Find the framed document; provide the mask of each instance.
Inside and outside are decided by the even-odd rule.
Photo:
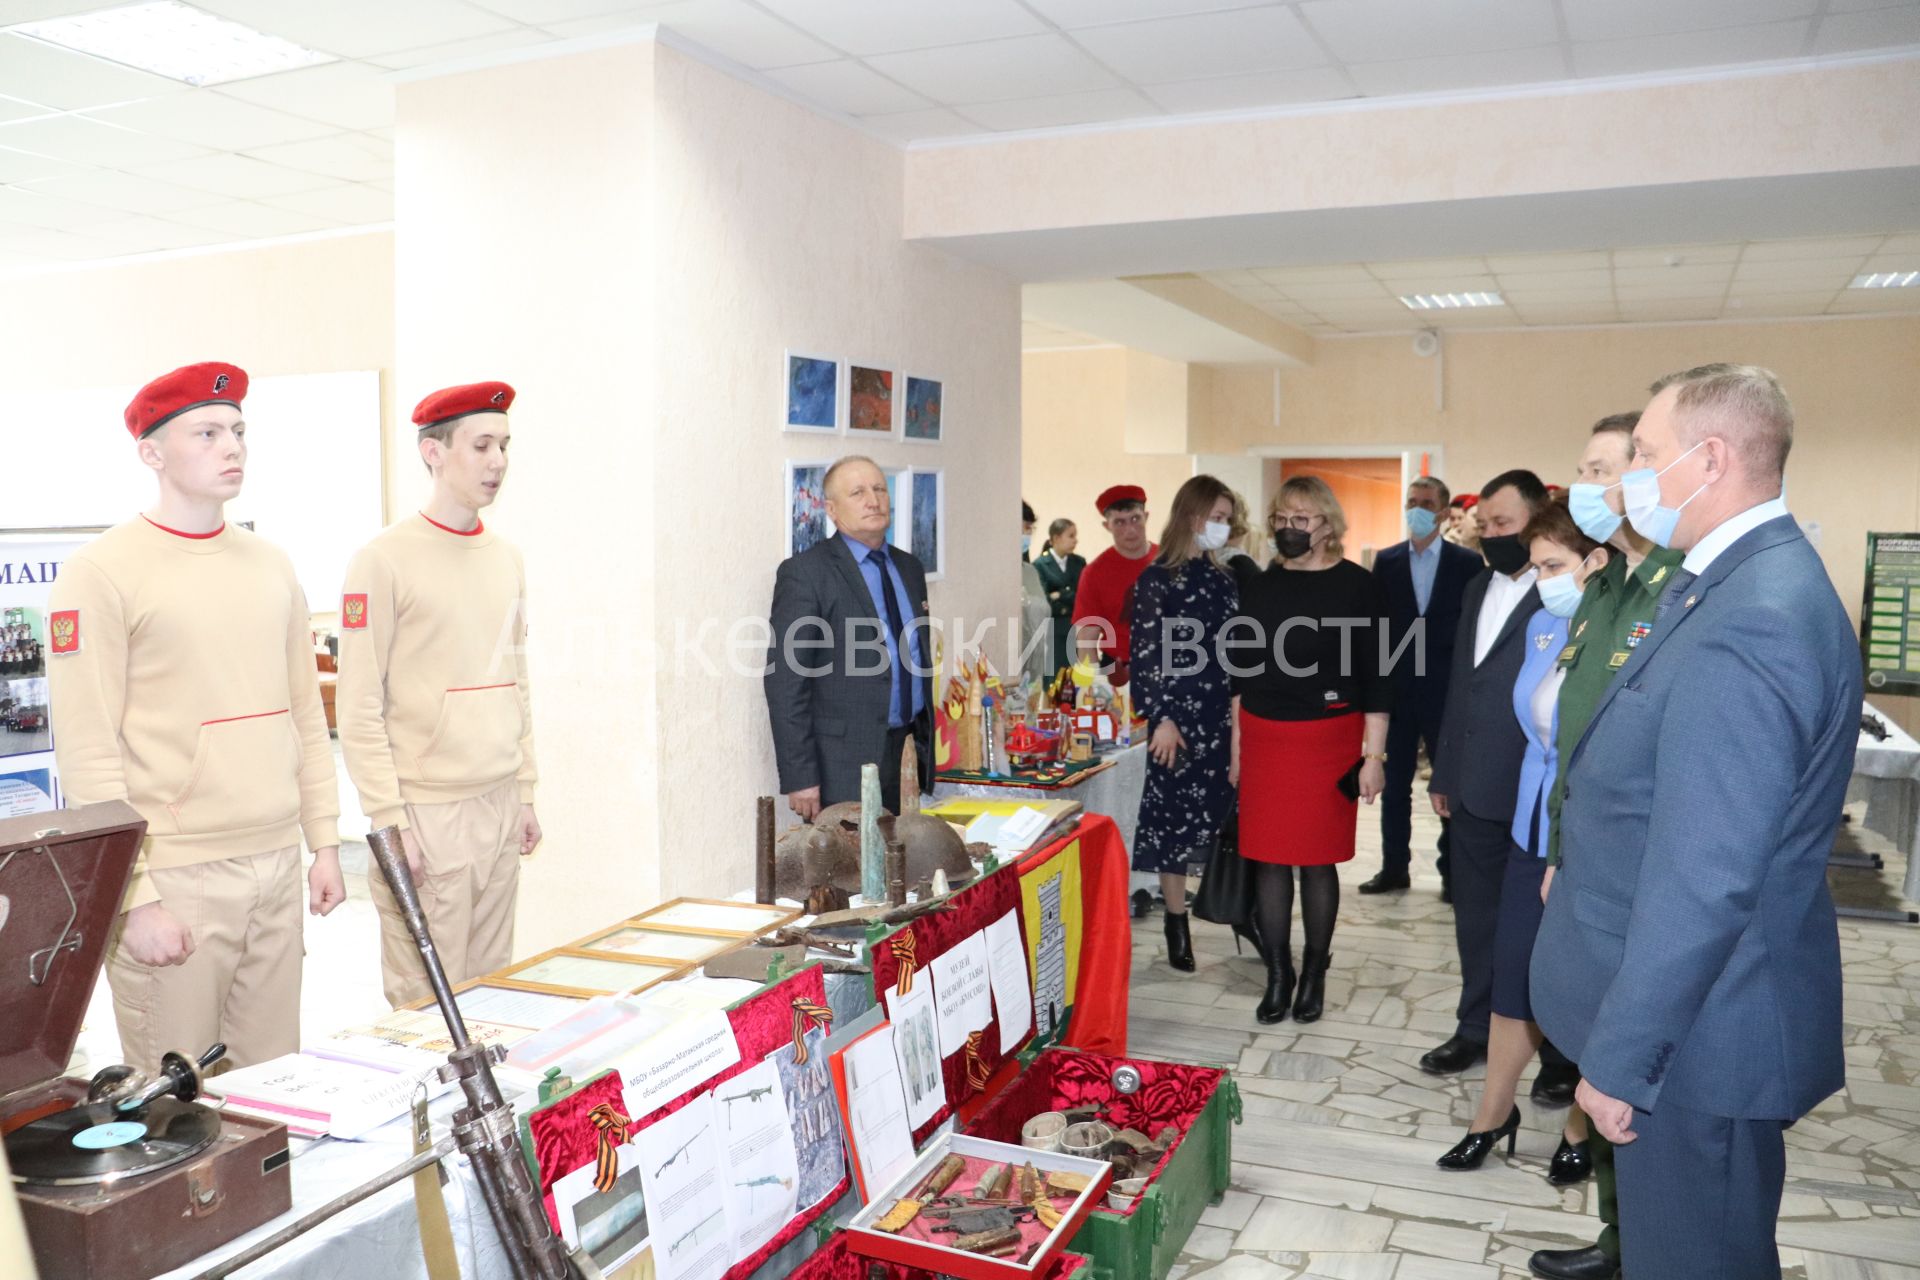
[[[798,910],[784,907],[723,900],[692,898],[677,898],[636,916],[630,923],[650,929],[741,938],[754,936],[790,922],[801,914]]]
[[[741,940],[732,936],[717,936],[664,931],[626,924],[576,943],[574,949],[598,952],[612,952],[645,959],[672,962],[677,966],[703,962],[715,955],[736,945]]]
[[[499,979],[574,994],[608,994],[635,991],[675,974],[684,966],[676,963],[650,963],[636,958],[557,948],[499,972]]]
[[[498,1025],[538,1030],[553,1025],[576,1011],[584,1002],[584,997],[543,991],[481,978],[455,988],[455,1001],[464,1018]],[[432,996],[408,1006],[412,1010],[437,1007]]]

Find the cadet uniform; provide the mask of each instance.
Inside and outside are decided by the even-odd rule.
[[[1611,681],[1652,628],[1660,595],[1685,556],[1683,551],[1656,548],[1629,574],[1624,557],[1613,547],[1608,565],[1589,583],[1569,627],[1569,638],[1556,665],[1565,673],[1558,700],[1558,732],[1556,742],[1560,767],[1549,801],[1551,827],[1547,859],[1550,868],[1561,865],[1559,814],[1566,795],[1567,763]],[[1588,1147],[1594,1166],[1599,1216],[1605,1225],[1597,1246],[1617,1265],[1620,1258],[1618,1206],[1612,1145],[1591,1125]]]
[[[192,933],[193,953],[181,964],[149,968],[124,952],[116,933],[105,966],[127,1062],[151,1071],[168,1049],[196,1052],[223,1040],[232,1066],[248,1065],[298,1050],[304,892],[299,842],[317,850],[338,845],[336,780],[314,658],[309,607],[286,553],[246,530],[227,525],[209,534],[182,534],[140,517],[110,529],[67,560],[52,589],[49,610],[49,689],[61,786],[69,805],[125,799],[149,824],[121,911],[158,901]],[[146,386],[126,410],[125,423],[136,440],[190,409],[221,402],[239,408],[249,381],[233,365],[210,363],[182,368]]]
[[[1100,642],[1100,655],[1113,664],[1112,684],[1117,687],[1127,683],[1133,589],[1139,577],[1157,556],[1159,548],[1150,542],[1145,553],[1136,560],[1122,555],[1116,547],[1110,547],[1082,569],[1072,614],[1072,625],[1104,620],[1112,630],[1112,643]],[[1101,492],[1095,503],[1104,518],[1109,508],[1123,502],[1146,503],[1146,492],[1136,485],[1115,485]],[[1098,635],[1098,629],[1090,626],[1089,631]]]
[[[519,551],[478,522],[472,531],[453,530],[417,513],[386,529],[356,554],[348,568],[343,598],[336,715],[346,768],[372,825],[411,828],[423,862],[418,892],[449,979],[457,983],[509,963],[520,854],[520,809],[532,803],[536,778],[524,637],[525,572]],[[430,994],[421,959],[378,868],[369,871],[369,889],[381,918],[383,991],[396,1007]],[[423,399],[412,418],[420,429],[475,413],[505,413],[513,401],[513,388],[498,382],[451,388]]]

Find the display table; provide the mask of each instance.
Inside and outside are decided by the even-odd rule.
[[[937,776],[933,795],[936,800],[955,797],[1002,799],[1073,800],[1081,803],[1084,813],[1103,815],[1114,821],[1125,852],[1132,847],[1146,771],[1146,743],[1140,742],[1101,757],[1102,767],[1069,777],[1064,785],[1043,788],[973,781],[955,782]]]
[[[1886,739],[1878,739],[1864,732],[1860,734],[1848,799],[1866,798],[1865,827],[1887,838],[1907,859],[1903,894],[1908,901],[1920,902],[1920,827],[1920,744],[1888,717],[1868,706],[1867,711],[1888,731]]]

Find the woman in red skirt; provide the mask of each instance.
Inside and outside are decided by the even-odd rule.
[[[1370,804],[1382,790],[1391,684],[1381,673],[1380,645],[1386,609],[1371,573],[1342,557],[1345,517],[1333,493],[1321,479],[1302,476],[1284,482],[1267,513],[1279,555],[1272,567],[1241,589],[1241,615],[1231,639],[1248,645],[1229,649],[1237,698],[1232,764],[1239,797],[1240,854],[1255,863],[1256,913],[1268,983],[1255,1017],[1264,1024],[1287,1018],[1309,1023],[1320,1018],[1339,895],[1337,864],[1353,858],[1358,800]],[[1299,868],[1304,942],[1297,996],[1291,946],[1294,868]]]

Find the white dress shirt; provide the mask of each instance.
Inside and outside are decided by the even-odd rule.
[[[1535,585],[1537,570],[1530,566],[1518,579],[1497,572],[1491,577],[1476,623],[1474,662],[1476,667],[1482,663],[1498,638],[1513,610]]]
[[[1770,520],[1789,514],[1783,498],[1774,498],[1752,507],[1729,518],[1703,536],[1685,556],[1681,568],[1697,576],[1704,573],[1719,556],[1742,536]]]

